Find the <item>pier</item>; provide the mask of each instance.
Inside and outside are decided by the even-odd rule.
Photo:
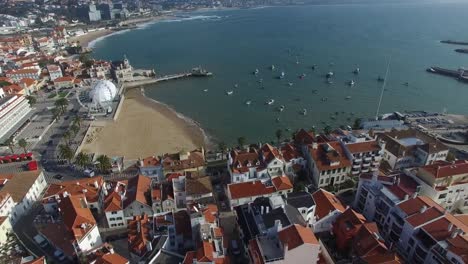
[[[464,82],[468,82],[468,74],[466,74],[464,69],[460,69],[456,70],[447,69],[439,67],[431,67],[426,70],[427,72],[437,74],[446,76],[453,77],[459,80]]]
[[[468,49],[455,49],[455,52],[462,53],[468,53]]]

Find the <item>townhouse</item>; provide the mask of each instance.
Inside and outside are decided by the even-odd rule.
[[[161,157],[161,161],[163,168],[164,174],[173,173],[182,173],[194,175],[205,175],[205,168],[206,164],[205,160],[204,149],[203,148],[195,150],[188,152],[183,152],[172,154],[166,154]]]
[[[306,192],[302,191],[300,192],[295,192],[289,193],[287,198],[286,201],[287,204],[297,209],[303,218],[307,223],[310,227],[314,223],[315,217],[315,211],[316,205],[311,193]]]
[[[176,208],[183,209],[200,203],[203,204],[207,204],[213,202],[213,190],[210,177],[206,176],[197,178],[191,178],[184,176],[180,176],[177,178],[172,179],[173,188],[175,200]]]
[[[315,210],[314,220],[312,226],[312,230],[316,233],[326,232],[332,229],[333,224],[340,215],[346,210],[345,206],[341,203],[335,195],[322,189],[320,189],[313,193],[312,196],[316,205]]]
[[[15,82],[19,82],[21,79],[26,78],[30,78],[36,80],[38,80],[40,77],[41,72],[40,69],[19,69],[15,70],[11,70],[6,72],[6,77],[10,78],[11,79]]]
[[[135,216],[134,215],[133,219],[128,221],[127,229],[128,231],[128,245],[131,257],[132,262],[138,262],[141,257],[148,253],[152,251],[152,236],[153,238],[152,222],[146,214]]]
[[[146,158],[138,160],[137,164],[139,171],[139,173],[143,175],[151,178],[159,182],[162,182],[165,178],[164,179],[163,167],[161,162],[159,158],[155,156],[151,156]]]

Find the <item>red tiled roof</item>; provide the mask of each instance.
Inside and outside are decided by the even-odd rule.
[[[410,216],[416,213],[419,213],[422,207],[426,205],[426,208],[434,207],[441,211],[445,210],[431,199],[425,196],[416,196],[418,197],[408,199],[408,200],[402,202],[397,205],[406,215]]]
[[[451,235],[455,230],[457,228],[461,229],[464,233],[468,233],[468,227],[451,214],[445,214],[443,217],[435,221],[429,223],[421,227],[425,232],[431,236],[437,241],[442,241],[450,238]],[[448,228],[450,224],[453,224],[452,231]]]
[[[468,237],[466,236],[461,236],[459,235],[446,241],[449,243],[448,250],[450,251],[457,255],[466,263],[468,263]]]
[[[331,142],[318,144],[317,149],[310,145],[309,150],[312,158],[316,164],[319,171],[324,171],[332,169],[351,167],[351,162],[345,154],[345,152],[339,141],[338,143],[336,140],[335,142]],[[332,163],[337,163],[336,165]]]
[[[182,235],[184,239],[192,239],[192,233],[191,222],[189,214],[185,210],[181,210],[174,213],[173,214],[175,226],[176,234],[178,235]]]
[[[141,256],[147,252],[147,243],[151,243],[150,232],[149,220],[148,215],[144,214],[143,216],[136,216],[128,222],[127,231],[128,229],[128,242],[130,251],[140,256]]]
[[[218,213],[218,209],[216,205],[214,204],[208,204],[204,210],[203,208],[203,213],[205,220],[209,223],[213,223],[217,220],[216,219]]]
[[[12,85],[5,86],[2,88],[5,93],[13,94],[17,94],[21,92],[22,90],[23,92],[23,88],[16,84],[12,84]]]
[[[289,251],[304,244],[310,244],[319,245],[318,241],[311,229],[297,224],[295,224],[281,230],[278,234],[279,238],[285,246],[287,245]]]
[[[377,151],[381,150],[381,148],[378,143],[377,141],[365,141],[367,142],[363,142],[346,144],[346,146],[351,153],[360,153]]]
[[[427,171],[429,174],[433,175],[434,178],[443,178],[451,176],[459,175],[464,174],[468,174],[468,160],[461,160],[453,162],[442,161],[438,161],[430,165],[427,165],[419,168],[419,170]]]
[[[45,262],[45,257],[43,256],[41,257],[40,257],[36,259],[29,261],[21,263],[23,264],[44,264]]]
[[[92,228],[96,226],[96,221],[93,216],[90,210],[86,205],[84,200],[84,196],[80,195],[70,196],[63,198],[59,204],[59,208],[63,219],[64,224],[67,228],[73,235],[76,240],[79,240],[87,234]]]
[[[261,165],[261,161],[260,161],[258,152],[255,148],[251,147],[248,151],[242,150],[244,151],[235,150],[231,151],[230,155],[232,159],[231,170],[235,172],[246,172],[248,171],[250,167],[256,167]]]
[[[272,182],[275,187],[277,191],[288,190],[293,188],[293,185],[287,176],[278,176],[273,178],[272,177]]]
[[[384,243],[384,240],[380,237],[378,229],[377,224],[373,222],[371,223],[364,223],[358,232],[354,240],[353,246],[353,250],[357,256],[362,257],[370,256],[375,255],[385,255],[388,250]]]
[[[288,144],[285,145],[281,147],[281,149],[282,155],[285,160],[289,162],[290,160],[295,159],[302,157],[302,156],[295,146],[292,146],[294,145],[288,143]]]
[[[153,166],[161,165],[161,163],[158,157],[152,156],[150,157],[149,157],[142,159],[142,165],[140,165],[140,167],[144,167]]]
[[[20,84],[24,84],[28,87],[32,85],[37,81],[31,78],[22,78],[19,82]]]
[[[405,196],[406,195],[410,196],[415,193],[418,185],[416,181],[412,178],[403,173],[392,177],[382,176],[378,176],[380,181],[392,182],[396,179],[393,177],[396,177],[397,181],[393,185],[385,187],[389,189],[389,191],[390,191],[401,200],[403,200]]]
[[[53,80],[55,81],[52,82],[56,83],[63,82],[73,82],[75,78],[71,76],[62,76],[64,77],[59,77]]]
[[[203,152],[199,150],[195,150],[188,153],[188,159],[181,159],[180,153],[170,154],[165,154],[162,158],[162,163],[165,171],[176,171],[190,169],[200,167],[205,165],[205,160]]]
[[[315,143],[315,136],[313,132],[307,132],[306,130],[302,129],[301,129],[295,134],[295,138],[294,138],[296,143],[305,144],[312,144],[314,141]]]
[[[134,201],[137,201],[143,204],[149,205],[147,199],[146,200],[146,195],[150,190],[151,184],[151,180],[149,177],[142,175],[138,175],[134,177],[129,179],[128,182],[126,195],[127,199],[124,200],[124,209]]]
[[[37,69],[17,69],[19,70],[15,70],[7,71],[6,75],[7,74],[8,75],[12,74],[10,75],[23,74],[38,74],[39,72],[39,70]]]
[[[313,193],[312,196],[316,205],[315,214],[317,216],[317,220],[319,220],[326,216],[331,212],[337,210],[341,212],[345,212],[345,208],[343,204],[331,193],[322,189],[319,189],[319,190]]]
[[[429,219],[435,219],[443,215],[444,215],[444,211],[439,208],[435,207],[431,207],[431,208],[425,210],[424,212],[420,213],[414,214],[406,218],[407,222],[411,224],[413,227],[417,227],[422,224],[426,223]]]
[[[251,181],[247,182],[230,184],[228,186],[229,192],[231,196],[231,199],[238,199],[247,197],[251,197],[264,195],[273,193],[276,191],[274,186],[268,186],[264,185],[261,181]]]
[[[52,183],[47,189],[43,197],[43,201],[47,202],[48,198],[50,198],[56,195],[63,197],[63,195],[66,191],[69,195],[85,195],[88,202],[97,202],[99,198],[99,194],[103,185],[104,181],[101,176],[97,176],[90,178],[85,178],[57,183]]]
[[[263,161],[267,164],[268,164],[275,159],[283,160],[281,153],[278,149],[279,148],[274,147],[269,144],[264,144],[261,149],[261,154],[263,157]]]

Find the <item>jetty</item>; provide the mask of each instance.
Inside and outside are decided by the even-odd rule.
[[[141,79],[130,81],[125,81],[125,87],[126,89],[133,88],[165,81],[180,79],[190,77],[208,77],[213,75],[212,73],[200,67],[195,67],[197,68],[193,68],[190,72],[184,72],[180,73],[161,76],[148,77],[148,78]]]
[[[468,45],[468,42],[460,41],[447,40],[443,40],[439,42],[446,44],[462,45]]]
[[[468,55],[468,49],[455,49],[455,52],[462,53],[467,53]]]
[[[459,80],[464,82],[468,82],[468,72],[464,72],[466,71],[463,69],[454,70],[442,68],[440,67],[431,67],[425,70],[428,71],[426,72],[437,74],[446,76],[453,77]]]

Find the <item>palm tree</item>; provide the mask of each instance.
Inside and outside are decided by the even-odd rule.
[[[73,134],[75,136],[77,135],[80,129],[80,127],[78,125],[74,124],[70,127],[70,130]]]
[[[82,120],[80,116],[78,115],[76,115],[73,120],[73,124],[75,124],[79,127],[81,127],[81,124]]]
[[[12,137],[11,137],[7,139],[4,144],[8,146],[12,154],[14,154],[14,141]]]
[[[329,135],[331,132],[332,128],[329,126],[325,126],[323,130],[323,131],[325,135]]]
[[[276,139],[277,137],[278,144],[280,143],[282,136],[282,131],[283,130],[279,129],[275,132]]]
[[[28,95],[27,97],[26,95],[26,100],[27,98],[28,102],[31,106],[35,104],[37,101],[36,97],[32,96],[33,95]]]
[[[242,136],[238,138],[237,141],[239,147],[242,148],[243,148],[246,143],[246,138]]]
[[[70,163],[73,158],[73,152],[69,146],[64,144],[60,144],[62,145],[59,145],[59,154],[60,158],[65,159]]]
[[[70,145],[70,141],[72,136],[70,130],[68,130],[63,133],[63,138],[64,138],[66,143],[68,144],[66,145]]]
[[[97,165],[98,168],[101,172],[102,173],[108,172],[112,167],[112,165],[110,160],[108,156],[104,155],[99,155],[96,160],[98,164]]]
[[[75,163],[79,166],[83,168],[90,164],[91,160],[89,155],[85,153],[81,152],[80,153],[79,152],[75,158]]]
[[[222,154],[222,158],[224,159],[225,157],[225,153],[227,149],[227,146],[225,142],[222,141],[218,143],[218,147]]]
[[[53,117],[54,120],[60,119],[58,118],[61,116],[61,112],[59,108],[55,107],[56,108],[52,108],[51,110]]]
[[[25,154],[27,152],[27,148],[26,148],[28,144],[29,143],[25,140],[27,139],[21,138],[18,142],[18,146],[22,148],[23,148]]]

